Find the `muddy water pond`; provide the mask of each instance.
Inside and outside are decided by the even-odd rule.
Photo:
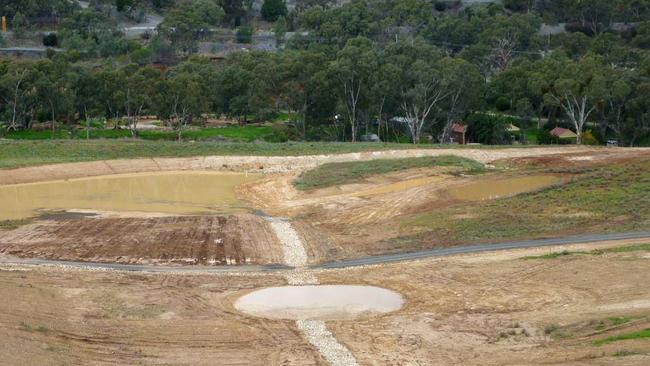
[[[378,287],[355,285],[311,285],[307,286],[294,286],[272,287],[252,292],[238,299],[235,303],[235,307],[240,311],[253,316],[275,319],[310,320],[329,320],[352,319],[360,317],[380,314],[399,310],[402,306],[404,301],[401,295],[393,291]]]
[[[467,201],[477,201],[501,198],[534,191],[557,184],[562,183],[562,178],[554,175],[533,175],[528,176],[499,179],[486,179],[473,182],[452,187],[448,189],[448,193],[454,198]]]
[[[20,219],[36,215],[39,210],[86,210],[175,214],[213,214],[240,212],[245,210],[244,204],[236,198],[235,189],[238,185],[255,180],[260,175],[239,173],[196,171],[177,171],[104,176],[56,181],[0,186],[0,220]]]

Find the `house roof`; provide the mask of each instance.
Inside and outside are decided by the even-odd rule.
[[[456,122],[452,124],[452,131],[455,133],[459,133],[464,134],[467,130],[467,125],[463,124],[459,122]]]
[[[561,138],[575,138],[578,136],[573,131],[561,127],[557,127],[550,131],[550,134],[556,137]]]

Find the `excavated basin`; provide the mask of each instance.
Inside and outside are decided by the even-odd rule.
[[[479,201],[512,196],[522,193],[530,192],[554,185],[562,182],[562,177],[551,175],[533,175],[529,176],[500,179],[491,179],[481,180],[452,187],[448,189],[449,194],[454,198],[467,201]]]
[[[241,297],[235,303],[235,307],[241,312],[258,317],[277,319],[306,320],[331,320],[352,319],[392,312],[400,309],[404,302],[402,295],[390,290],[373,286],[351,285],[310,285],[306,286],[295,286],[271,287],[255,291]]]
[[[64,210],[79,209],[83,210],[151,212],[170,214],[190,214],[231,213],[244,211],[244,204],[235,196],[235,189],[238,185],[257,179],[260,175],[253,174],[200,171],[175,171],[116,175],[22,184],[0,186],[0,220],[12,220],[34,216],[38,210]]]

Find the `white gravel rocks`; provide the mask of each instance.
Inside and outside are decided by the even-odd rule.
[[[282,246],[285,264],[295,268],[306,267],[308,258],[301,240],[296,232],[288,221],[276,218],[265,218],[269,222],[272,229],[274,231]]]
[[[347,348],[339,343],[328,329],[323,321],[317,320],[298,320],[296,323],[298,327],[305,335],[307,339],[314,347],[318,349],[322,356],[333,366],[359,366],[355,358]]]
[[[314,285],[318,284],[318,279],[306,268],[308,261],[308,257],[301,239],[289,221],[278,218],[265,217],[280,242],[282,247],[285,264],[295,268],[293,271],[288,272],[285,276],[289,285]],[[308,340],[332,366],[357,366],[358,364],[352,354],[346,347],[339,343],[328,329],[323,321],[317,320],[299,320],[295,323]]]

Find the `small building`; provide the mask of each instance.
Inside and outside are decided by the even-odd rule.
[[[577,139],[577,134],[571,130],[560,127],[556,127],[550,131],[550,135],[559,139],[564,142],[575,142]]]
[[[466,125],[459,121],[460,122],[455,122],[452,124],[451,131],[453,142],[460,144],[467,144],[466,138],[467,126],[468,125]]]
[[[506,129],[509,133],[514,134],[519,134],[521,130],[519,130],[521,129],[513,124],[509,124]]]

